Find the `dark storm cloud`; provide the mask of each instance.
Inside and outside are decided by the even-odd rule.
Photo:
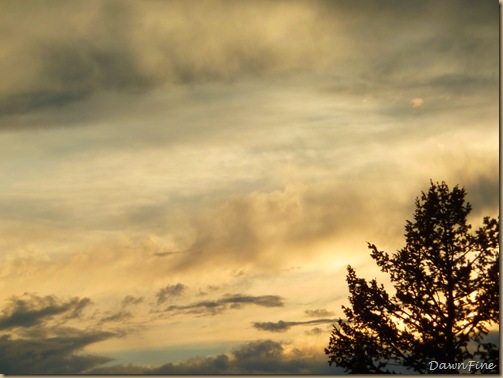
[[[169,285],[159,290],[156,295],[157,299],[157,304],[161,304],[174,298],[174,297],[178,297],[182,295],[183,293],[187,288],[187,286],[182,284],[183,283],[178,283],[175,285]]]
[[[0,41],[6,54],[0,61],[0,71],[9,72],[0,85],[0,115],[13,114],[53,107],[57,108],[100,92],[139,92],[170,83],[182,84],[221,81],[227,82],[244,77],[256,78],[294,72],[319,70],[344,77],[350,76],[371,85],[385,83],[392,86],[419,82],[430,82],[432,86],[445,86],[451,93],[453,89],[470,90],[487,86],[497,88],[498,36],[498,3],[494,1],[427,1],[402,3],[394,0],[269,2],[256,1],[240,2],[214,0],[195,3],[180,1],[163,2],[145,1],[140,3],[119,1],[97,2],[68,2],[46,1],[44,8],[35,2],[3,1],[0,10]]]
[[[9,335],[4,335],[0,336],[0,371],[4,374],[71,374],[82,373],[89,369],[94,368],[112,360],[108,358],[100,356],[75,354],[87,346],[97,342],[103,341],[114,336],[112,333],[96,331],[94,332],[73,330],[69,334],[55,337],[47,337],[36,339],[25,339],[13,338]]]
[[[259,330],[267,331],[272,332],[284,332],[290,329],[291,327],[301,325],[308,325],[329,323],[333,323],[337,321],[337,319],[314,319],[316,320],[304,321],[292,322],[288,322],[281,320],[277,322],[257,322],[253,323],[253,327]]]
[[[90,371],[91,374],[175,374],[179,375],[190,374],[333,374],[342,373],[342,370],[329,366],[323,354],[308,354],[296,349],[291,353],[286,353],[282,343],[269,340],[261,340],[244,344],[227,355],[223,354],[212,357],[197,357],[178,364],[169,363],[155,368],[148,368],[131,365],[121,365],[95,369]]]
[[[20,297],[14,297],[10,298],[9,303],[3,310],[0,319],[0,330],[21,327],[32,327],[43,323],[59,315],[64,315],[66,319],[79,317],[83,309],[91,303],[90,298],[79,298],[75,297],[67,300],[62,300],[54,296],[47,296],[43,297],[33,294],[27,294]]]
[[[244,305],[252,304],[264,307],[280,307],[284,305],[281,297],[275,295],[251,296],[242,295],[236,294],[238,295],[227,295],[217,300],[210,300],[197,302],[189,305],[179,306],[174,305],[167,307],[165,311],[193,314],[206,314],[213,315],[229,309],[236,309],[240,308]]]

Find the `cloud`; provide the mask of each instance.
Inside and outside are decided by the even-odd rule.
[[[291,264],[298,258],[307,258],[305,251],[314,243],[341,233],[349,228],[365,210],[361,209],[366,202],[360,199],[360,195],[367,196],[357,190],[345,191],[346,183],[336,187],[327,187],[321,183],[316,187],[309,187],[299,182],[286,185],[283,190],[257,191],[247,194],[233,196],[222,204],[206,210],[200,214],[194,215],[189,221],[192,228],[193,241],[187,250],[174,264],[175,271],[180,271],[210,264],[232,264],[241,265],[254,264],[264,269],[274,269],[285,264]],[[288,257],[278,251],[289,250]],[[339,194],[334,197],[334,190]]]
[[[112,360],[106,357],[82,353],[86,347],[96,343],[125,335],[123,331],[113,333],[97,329],[92,330],[70,327],[66,324],[78,324],[81,328],[85,327],[84,309],[92,303],[89,298],[82,298],[75,297],[62,299],[54,295],[40,296],[36,294],[26,293],[24,295],[11,297],[4,308],[0,319],[0,372],[8,374],[71,374],[82,373]],[[118,321],[127,317],[127,313],[116,313],[101,321]]]
[[[379,6],[327,1],[294,2],[280,1],[272,3],[257,1],[235,3],[215,0],[196,4],[181,1],[163,2],[148,1],[143,3],[112,1],[105,3],[69,3],[55,11],[53,7],[21,6],[14,2],[2,3],[0,22],[3,27],[1,43],[4,53],[0,62],[0,71],[12,73],[0,83],[0,114],[13,114],[66,105],[101,92],[130,92],[137,93],[168,84],[186,84],[216,82],[227,83],[244,78],[272,77],[301,72],[327,72],[343,77],[350,73],[373,85],[385,82],[406,85],[418,76],[429,79],[450,73],[463,75],[478,70],[481,76],[495,75],[488,66],[498,60],[497,4],[488,2],[482,7],[469,2],[423,2],[419,5],[403,6],[394,1],[381,1]],[[466,34],[465,25],[469,23],[472,31]]]
[[[178,375],[193,374],[301,374],[333,374],[342,373],[342,370],[333,367],[329,367],[325,355],[319,352],[315,354],[311,351],[298,349],[288,350],[282,343],[269,340],[259,340],[246,343],[227,354],[222,354],[212,357],[197,357],[177,364],[169,363],[153,368],[130,365],[121,365],[91,370],[89,374],[174,374]]]
[[[74,297],[67,300],[62,300],[54,296],[48,296],[42,297],[35,294],[26,293],[22,296],[18,297],[14,296],[10,298],[9,303],[3,310],[0,319],[0,330],[21,327],[30,327],[39,325],[51,319],[56,316],[66,314],[66,319],[79,317],[84,308],[88,306],[92,301],[88,298],[82,298]]]
[[[278,307],[283,306],[283,302],[281,297],[274,295],[252,296],[248,296],[236,294],[237,295],[227,295],[222,298],[217,302],[224,304],[229,304],[233,305],[238,306],[242,304],[254,304],[259,306],[268,307]]]
[[[184,252],[157,252],[153,254],[156,256],[162,257],[169,256],[179,254]]]
[[[244,305],[252,304],[264,307],[280,307],[284,305],[281,297],[274,295],[252,296],[236,294],[232,295],[226,295],[217,300],[209,300],[197,302],[189,305],[180,306],[174,305],[167,307],[164,311],[191,314],[207,314],[214,315],[229,309],[236,309],[240,308]]]
[[[311,317],[315,317],[319,318],[322,317],[326,317],[334,315],[334,313],[325,309],[317,309],[313,310],[305,310],[305,312],[306,316]]]
[[[199,296],[203,296],[208,295],[209,292],[213,292],[220,289],[220,287],[215,285],[206,285],[206,291],[199,289],[198,297]]]
[[[498,89],[498,5],[487,1],[482,5],[462,0],[439,2],[360,1],[252,2],[210,1],[194,4],[181,1],[161,2],[66,2],[57,6],[50,0],[42,4],[5,1],[0,3],[0,71],[10,73],[0,80],[0,112],[3,143],[0,154],[2,177],[0,254],[13,253],[0,262],[0,290],[7,296],[36,286],[39,291],[102,297],[122,307],[98,311],[95,320],[103,316],[104,327],[146,308],[145,297],[168,309],[167,317],[179,314],[214,314],[251,306],[273,307],[284,304],[278,295],[262,301],[242,294],[220,298],[219,293],[274,293],[260,278],[274,270],[285,283],[292,277],[286,268],[327,270],[350,259],[368,256],[364,241],[403,242],[403,224],[414,197],[433,174],[438,179],[457,168],[478,170],[491,161],[483,177],[472,171],[456,182],[466,186],[474,201],[474,210],[498,208],[497,126],[497,96],[487,95]],[[0,327],[7,330],[34,329],[83,313],[70,299],[43,300],[40,306],[25,298],[27,308],[8,306],[9,311],[0,313]],[[210,282],[220,286],[219,292],[191,299],[175,284],[180,281],[196,289]],[[261,324],[263,330],[282,331],[307,323],[282,321]],[[454,155],[438,154],[423,143],[429,137],[437,138],[430,145],[458,151]],[[314,320],[333,317],[322,310],[308,310],[305,314]],[[423,111],[410,111],[412,98],[423,99]],[[285,284],[275,293],[287,298],[292,287]],[[247,276],[230,278],[231,272],[246,268]],[[485,140],[496,140],[495,149],[486,149]],[[151,235],[160,236],[151,242],[135,242]],[[24,248],[33,246],[36,253],[23,255]],[[199,319],[217,324],[221,318]],[[463,103],[456,97],[462,94],[467,96]],[[495,113],[486,112],[493,102]],[[249,334],[258,328],[244,327]]]
[[[305,333],[307,335],[319,335],[323,333],[323,331],[322,329],[318,327],[315,327],[310,330],[306,330]]]
[[[82,373],[89,369],[94,368],[112,360],[109,358],[100,356],[80,354],[75,353],[80,352],[87,346],[114,337],[114,334],[108,332],[94,331],[83,331],[73,330],[65,335],[54,337],[44,337],[37,339],[29,339],[11,338],[9,334],[0,336],[0,371],[5,374],[71,374]]]
[[[273,332],[284,332],[288,330],[293,326],[299,324],[296,322],[286,322],[282,320],[281,320],[277,322],[257,322],[253,323],[253,327],[259,330],[261,330]]]
[[[465,171],[459,174],[462,176],[466,175],[465,180],[460,183],[467,191],[467,200],[471,203],[474,214],[480,217],[491,215],[492,216],[496,216],[492,214],[499,206],[500,181],[497,172],[498,168],[496,162],[493,166],[486,166],[486,172],[479,170],[478,174],[471,175]]]
[[[183,293],[187,288],[186,286],[181,283],[177,283],[176,285],[169,285],[159,290],[156,295],[157,299],[157,304],[161,304],[172,299],[174,297],[178,297],[182,295]]]
[[[62,105],[101,91],[140,91],[168,83],[185,83],[232,79],[241,75],[253,75],[305,66],[305,59],[312,60],[307,53],[313,46],[312,42],[323,30],[299,32],[299,21],[314,23],[317,9],[301,4],[278,3],[267,6],[257,1],[239,5],[221,1],[202,3],[196,6],[179,1],[169,3],[149,2],[139,7],[133,3],[111,1],[105,5],[91,4],[66,5],[54,12],[44,8],[28,8],[9,5],[0,20],[9,34],[16,33],[17,38],[4,39],[8,59],[4,59],[1,68],[16,68],[13,74],[0,88],[4,114],[31,111],[41,107]],[[19,19],[27,21],[23,29],[15,28]],[[287,42],[295,35],[299,36],[295,44]],[[56,16],[61,28],[53,27]],[[29,64],[26,58],[39,58]],[[38,34],[31,33],[38,29]]]
[[[288,322],[281,320],[277,322],[254,322],[253,327],[259,330],[271,332],[284,332],[288,331],[291,327],[301,325],[321,324],[328,323],[333,323],[338,319],[314,319],[316,320],[292,322]]]
[[[449,108],[449,119],[421,118],[421,124],[411,124],[401,115],[426,116],[410,110],[409,99],[420,95],[428,99],[428,109],[438,103],[428,91],[447,96],[450,88],[465,84],[471,88],[498,87],[491,75],[491,47],[483,17],[494,18],[489,7],[460,9],[428,2],[423,5],[400,6],[393,1],[367,7],[326,2],[281,2],[271,8],[263,2],[225,7],[222,2],[186,5],[182,2],[158,3],[148,1],[139,9],[130,3],[111,2],[109,7],[74,3],[58,10],[59,20],[53,23],[54,11],[9,5],[0,15],[7,29],[20,34],[5,41],[13,50],[0,64],[9,64],[9,59],[42,66],[41,71],[49,70],[50,75],[41,75],[37,68],[29,69],[39,80],[26,80],[30,95],[23,101],[47,110],[42,100],[54,90],[38,88],[57,83],[55,91],[81,91],[86,96],[101,93],[87,103],[73,107],[55,98],[54,102],[65,111],[44,111],[40,118],[14,117],[22,122],[44,125],[58,123],[60,113],[70,112],[78,124],[92,125],[86,133],[81,129],[50,131],[46,139],[36,135],[6,140],[1,159],[7,167],[6,193],[0,200],[2,224],[16,220],[23,224],[8,224],[20,234],[42,223],[46,229],[37,232],[49,241],[46,251],[67,243],[69,251],[80,234],[65,231],[71,226],[96,239],[101,230],[166,234],[173,231],[180,242],[167,246],[160,245],[148,252],[188,251],[154,262],[143,257],[123,259],[129,267],[137,265],[144,278],[152,270],[164,273],[216,265],[256,265],[268,270],[302,262],[317,243],[346,236],[353,230],[376,230],[382,226],[371,222],[377,208],[394,210],[396,197],[377,203],[385,185],[398,192],[410,191],[435,163],[435,172],[443,174],[457,163],[458,154],[440,164],[437,154],[424,155],[425,147],[415,150],[427,132],[456,132],[448,138],[457,144],[462,130],[487,123],[481,120],[460,126]],[[305,69],[309,77],[285,88],[285,81],[266,80],[272,86],[254,83],[268,73],[290,72],[288,54],[274,59],[254,53],[257,45],[286,45],[303,55],[310,47],[321,53],[311,59],[345,60],[317,78],[309,76],[320,66],[293,60],[295,75]],[[200,40],[190,25],[194,14],[199,32],[209,30],[214,45],[206,48],[229,55],[236,67],[226,80],[224,67],[221,75],[207,73],[211,63],[196,56]],[[379,106],[369,110],[355,106],[346,111],[344,100],[374,93]],[[239,53],[232,54],[234,42],[265,63],[254,70],[241,63]],[[485,51],[484,70],[470,70],[463,65],[473,59],[463,44]],[[217,19],[242,19],[253,14],[251,24],[235,30],[224,24],[220,39]],[[457,35],[450,28],[462,32],[440,66],[432,58]],[[349,50],[333,47],[331,28],[341,28],[341,39],[354,47]],[[300,112],[290,111],[304,108],[289,101],[300,94],[299,103],[308,98],[323,105]],[[19,59],[35,51],[57,61],[53,71],[45,67],[45,59]],[[149,93],[128,89],[136,86],[148,89],[174,81],[178,85]],[[142,80],[143,74],[157,76],[156,70],[144,69],[151,66],[166,67],[159,80]],[[163,53],[181,61],[178,70],[168,70]],[[467,34],[463,23],[471,12],[476,32]],[[484,148],[466,155],[478,168]],[[315,96],[323,89],[319,82],[332,87],[334,96]],[[25,236],[8,237],[12,246],[27,243]],[[426,57],[422,65],[414,63],[418,46]],[[5,89],[6,96],[16,97],[21,84]],[[2,71],[15,73],[26,68],[20,63]],[[322,36],[326,41],[314,46],[310,33]],[[104,113],[124,118],[125,122],[109,122]],[[312,21],[309,28],[297,28],[302,17]],[[307,190],[289,185],[296,180],[309,184]],[[305,43],[293,43],[292,26]],[[434,49],[427,47],[433,37],[442,40]],[[102,91],[116,100],[100,102]],[[387,117],[374,122],[375,113],[387,113]],[[95,122],[81,121],[90,114],[96,114]],[[396,105],[387,104],[401,89]],[[356,59],[366,50],[372,59]],[[365,188],[375,187],[371,201]],[[137,23],[141,29],[119,27]],[[35,41],[39,33],[48,33],[48,37]],[[270,20],[263,29],[258,20]],[[238,80],[245,73],[251,82]],[[174,22],[161,22],[160,14]],[[31,187],[44,188],[33,195]],[[17,18],[27,20],[18,28]],[[166,173],[170,180],[157,180]],[[357,91],[348,98],[345,91]],[[463,64],[449,65],[451,59]],[[407,72],[396,69],[403,64]],[[223,206],[209,209],[218,202]],[[281,251],[289,250],[288,259]],[[9,271],[17,272],[14,263]],[[421,28],[431,24],[435,29]],[[323,54],[329,46],[331,54]]]
[[[144,298],[142,297],[135,297],[131,295],[126,295],[122,301],[122,306],[124,307],[130,305],[137,305],[143,302]]]
[[[100,321],[100,323],[109,322],[120,322],[129,319],[133,317],[132,313],[127,311],[120,311],[111,315],[103,317]]]

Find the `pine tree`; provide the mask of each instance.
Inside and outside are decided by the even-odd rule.
[[[374,279],[369,282],[357,276],[355,271],[349,265],[347,279],[350,295],[350,307],[342,306],[346,319],[340,319],[333,329],[329,344],[325,351],[329,358],[329,363],[345,368],[350,373],[432,372],[430,361],[456,363],[471,360],[495,364],[496,368],[484,372],[499,373],[499,351],[497,346],[485,340],[491,326],[499,325],[499,220],[484,218],[482,227],[474,233],[470,233],[471,226],[467,224],[467,216],[471,210],[471,205],[465,202],[466,191],[456,186],[451,192],[447,185],[432,182],[429,191],[417,199],[413,221],[407,221],[405,227],[406,246],[391,256],[368,242],[371,254],[381,271],[388,274],[396,293],[391,295]],[[460,369],[435,370],[434,373],[458,373]]]

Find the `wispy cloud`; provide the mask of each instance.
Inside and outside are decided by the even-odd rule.
[[[100,323],[111,322],[122,322],[126,320],[131,319],[133,316],[131,312],[127,311],[120,311],[104,317],[100,320]]]
[[[312,335],[316,336],[322,334],[323,332],[323,330],[322,329],[318,327],[315,327],[310,330],[306,330],[305,333],[307,335]]]
[[[179,254],[184,252],[175,252],[171,251],[167,251],[165,252],[157,252],[153,254],[156,256],[162,257],[169,256]]]
[[[131,295],[126,295],[122,301],[122,306],[135,305],[137,305],[143,302],[144,298],[142,297],[135,297]]]
[[[65,319],[75,318],[79,316],[84,308],[88,306],[92,301],[88,298],[79,298],[75,297],[67,300],[62,300],[54,296],[48,296],[42,297],[35,294],[26,293],[23,296],[10,298],[8,305],[4,308],[0,317],[0,330],[4,330],[12,328],[23,327],[32,327],[43,323],[51,319],[56,316],[65,315]]]
[[[329,323],[333,323],[337,321],[337,319],[314,319],[316,320],[304,321],[285,321],[281,320],[277,322],[257,322],[253,323],[253,327],[259,330],[273,332],[283,332],[288,331],[291,327],[301,325],[308,325]]]
[[[334,314],[334,312],[326,310],[327,309],[316,309],[312,310],[305,310],[305,315],[309,317],[313,317],[317,318],[324,317],[333,316]]]
[[[178,283],[174,285],[169,285],[159,290],[156,295],[157,299],[157,304],[161,304],[171,300],[174,298],[179,297],[182,295],[187,288],[187,286],[181,283]]]
[[[165,311],[178,313],[197,314],[205,314],[214,315],[230,309],[238,309],[245,305],[251,304],[264,307],[279,307],[283,306],[283,301],[281,297],[274,295],[253,296],[237,294],[228,294],[217,300],[210,300],[197,302],[192,304],[179,306],[177,305],[173,305],[166,308]]]

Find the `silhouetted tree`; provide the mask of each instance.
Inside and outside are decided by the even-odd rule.
[[[349,287],[351,307],[343,307],[346,320],[340,319],[334,327],[326,353],[329,357],[329,363],[342,367],[349,373],[389,373],[393,372],[444,373],[457,373],[458,369],[430,371],[430,361],[456,363],[471,360],[496,364],[497,368],[487,372],[499,373],[499,347],[484,340],[491,325],[499,325],[499,219],[484,218],[482,227],[474,233],[469,232],[471,226],[467,224],[467,216],[471,210],[470,204],[465,202],[466,191],[455,186],[451,192],[444,182],[435,184],[431,182],[430,190],[417,199],[413,222],[407,220],[405,227],[406,246],[392,255],[378,250],[375,245],[368,243],[372,256],[383,273],[388,273],[395,292],[392,296],[374,279],[369,282],[356,276],[355,271],[348,265],[347,283]]]

